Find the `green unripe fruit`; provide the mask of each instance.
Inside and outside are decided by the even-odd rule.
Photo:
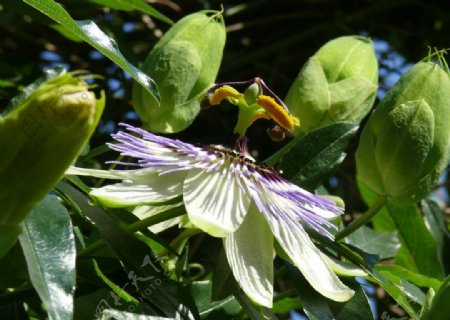
[[[154,97],[138,84],[133,86],[133,104],[136,111],[143,123],[145,128],[155,132],[168,133],[173,133],[181,131],[190,125],[200,111],[200,99],[205,90],[209,88],[215,81],[221,62],[226,36],[224,22],[220,13],[215,11],[203,11],[186,16],[174,25],[170,29],[158,42],[147,57],[142,68],[157,84],[161,98],[159,103]]]
[[[291,113],[300,118],[301,126],[295,131],[293,135],[302,135],[312,130],[337,121],[350,121],[358,123],[367,115],[373,105],[376,95],[378,79],[378,64],[372,43],[368,38],[357,36],[343,36],[330,41],[322,47],[306,62],[287,94],[285,101]]]
[[[78,77],[73,73],[63,73],[43,83],[36,89],[0,121],[0,146],[1,150],[0,169],[0,256],[13,244],[20,230],[18,226],[28,213],[53,187],[64,174],[66,170],[76,159],[91,136],[97,125],[104,107],[104,97],[96,99],[95,94],[89,90],[89,86],[84,82],[82,77]]]
[[[389,201],[400,204],[415,203],[427,195],[434,187],[448,163],[450,148],[450,80],[448,74],[437,64],[430,62],[419,62],[404,74],[375,109],[363,131],[356,154],[356,162],[359,178],[376,193],[388,197]]]

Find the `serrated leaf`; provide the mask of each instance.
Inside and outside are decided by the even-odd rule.
[[[136,10],[146,14],[169,24],[173,24],[172,20],[167,17],[142,0],[88,0],[89,2],[105,6],[106,7],[117,10],[131,11]]]
[[[59,319],[64,320],[72,319],[73,313],[73,296],[75,289],[75,268],[76,250],[71,221],[67,210],[61,205],[56,196],[48,195],[29,214],[23,224],[24,231],[19,238],[25,257],[32,283],[46,307],[50,319],[55,320]]]
[[[349,142],[357,132],[358,125],[348,122],[338,122],[312,131],[301,138],[296,138],[273,156],[270,158],[270,162],[275,160],[281,158],[276,167],[283,172],[283,176],[295,183],[307,189],[313,190],[322,183],[324,179],[330,176],[345,157],[345,151]]]
[[[23,0],[28,4],[62,25],[69,31],[98,50],[124,70],[149,92],[158,102],[160,98],[157,86],[151,78],[128,61],[123,55],[119,49],[117,44],[114,39],[105,34],[93,21],[89,20],[77,21],[72,19],[68,12],[59,4],[52,0]]]

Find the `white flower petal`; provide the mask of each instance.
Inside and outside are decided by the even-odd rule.
[[[124,176],[122,171],[112,171],[104,170],[92,169],[75,167],[71,166],[66,170],[65,175],[73,175],[90,176],[99,178],[114,179],[124,179]]]
[[[307,207],[316,214],[327,220],[331,220],[335,219],[339,217],[339,215],[330,211],[314,206],[310,205],[305,205],[305,207]]]
[[[369,275],[364,270],[354,265],[347,263],[344,262],[329,256],[323,253],[321,253],[322,256],[326,262],[329,266],[336,274],[346,276],[350,276],[357,277],[355,276],[363,277]]]
[[[165,205],[146,205],[138,206],[133,210],[133,214],[137,216],[141,220],[149,217],[154,216],[166,211],[184,205],[181,201],[180,203]],[[168,229],[171,227],[180,223],[181,217],[176,217],[153,225],[148,228],[151,232],[155,233],[159,233]]]
[[[90,194],[97,199],[103,204],[110,207],[124,207],[163,202],[174,198],[181,195],[183,182],[187,172],[183,171],[160,175],[153,173],[148,173],[144,175],[134,175],[133,180],[127,180],[120,183],[110,185],[100,188],[92,189]]]
[[[238,177],[230,171],[228,167],[223,171],[212,171],[210,172],[199,169],[192,169],[187,176],[184,184],[183,195],[186,208],[190,221],[199,228],[213,236],[220,237],[224,237],[233,232],[238,228],[244,219],[250,204],[250,198],[239,186]]]
[[[228,262],[235,278],[247,296],[260,305],[270,308],[272,307],[273,291],[273,237],[269,227],[264,217],[258,210],[254,204],[252,204],[246,217],[240,227],[233,233],[224,239],[224,246]]]
[[[268,214],[266,217],[269,221],[269,225],[275,237],[288,256],[299,269],[312,287],[324,296],[330,299],[341,302],[349,300],[354,295],[354,291],[344,285],[334,273],[323,259],[319,250],[310,239],[308,235],[300,225],[294,228],[281,218],[276,218]]]

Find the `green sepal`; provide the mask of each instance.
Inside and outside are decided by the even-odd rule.
[[[19,224],[25,216],[51,189],[63,175],[65,171],[76,159],[91,136],[97,125],[103,110],[105,101],[104,94],[98,99],[81,77],[76,72],[62,74],[45,82],[27,97],[0,121],[0,146],[2,150],[2,156],[0,160],[0,201],[2,209],[0,217],[0,224],[10,225]]]
[[[292,114],[300,118],[301,124],[294,132],[295,135],[302,135],[318,127],[318,124],[322,122],[330,105],[330,98],[328,88],[328,81],[319,60],[313,56],[307,62],[300,72],[296,79],[289,90],[285,99],[285,102]]]
[[[345,36],[331,40],[323,46],[307,61],[288,91],[285,101],[291,113],[300,119],[301,126],[295,130],[294,135],[302,135],[314,129],[339,121],[350,121],[357,124],[368,114],[375,100],[378,80],[378,64],[371,40],[360,36]]]
[[[362,132],[358,148],[356,152],[356,162],[358,174],[362,181],[377,193],[388,197],[389,201],[398,204],[417,203],[433,189],[446,166],[448,162],[450,151],[450,111],[448,107],[450,103],[450,80],[448,74],[436,64],[431,62],[419,62],[403,75],[397,83],[379,104],[369,119]]]
[[[202,11],[188,15],[173,25],[153,48],[141,68],[154,79],[158,87],[161,98],[159,102],[137,83],[133,88],[133,105],[143,123],[145,128],[155,132],[168,133],[174,133],[186,129],[193,121],[200,110],[200,98],[204,93],[215,81],[221,63],[226,34],[222,15],[216,11]]]

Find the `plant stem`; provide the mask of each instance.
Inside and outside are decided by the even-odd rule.
[[[180,234],[170,243],[171,247],[175,249],[178,253],[180,253],[180,249],[183,247],[187,240],[193,236],[194,236],[203,232],[202,230],[194,228],[190,228],[186,229]]]
[[[178,217],[185,214],[184,206],[179,206],[160,213],[156,215],[148,217],[131,224],[124,228],[127,232],[134,233],[143,229],[147,228],[151,226],[170,219]],[[87,255],[97,250],[102,247],[106,244],[104,239],[100,239],[87,246],[83,249],[79,251],[78,255]]]
[[[264,320],[263,316],[260,313],[256,308],[249,300],[245,294],[241,289],[237,289],[233,294],[238,302],[241,306],[243,310],[251,320]]]
[[[352,233],[372,219],[386,203],[386,196],[379,196],[378,198],[361,217],[354,221],[348,226],[344,229],[337,233],[335,237],[335,240],[339,240],[343,238]]]

